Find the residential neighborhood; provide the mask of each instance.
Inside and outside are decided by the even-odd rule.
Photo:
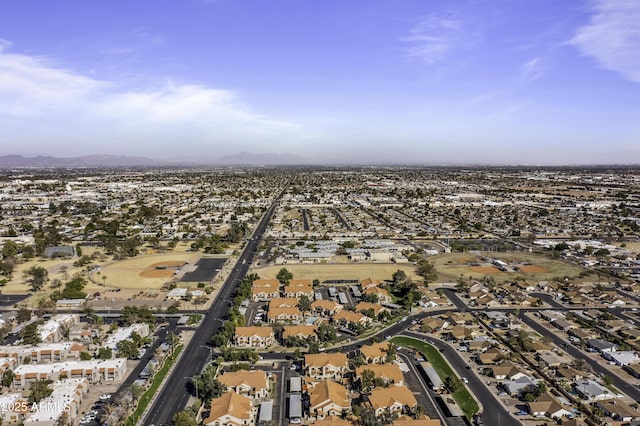
[[[0,372],[2,376],[2,424],[49,425],[190,424],[219,425],[316,424],[320,425],[595,424],[620,425],[640,421],[640,242],[638,238],[638,176],[602,170],[504,169],[433,169],[299,170],[222,168],[210,170],[55,171],[7,170],[0,184],[1,318]]]

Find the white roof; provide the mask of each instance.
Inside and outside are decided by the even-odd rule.
[[[45,340],[49,335],[55,332],[59,329],[62,324],[71,323],[75,322],[77,314],[59,314],[51,318],[46,322],[38,327],[39,332],[41,340]]]
[[[114,358],[116,359],[104,360],[70,361],[45,364],[24,364],[17,367],[14,371],[16,375],[19,375],[33,373],[49,373],[71,369],[91,369],[96,370],[100,368],[120,368],[124,365],[126,365],[126,358]]]
[[[187,295],[187,289],[185,288],[174,288],[176,289],[172,289],[167,295],[167,297],[183,297]]]
[[[69,350],[75,343],[71,342],[58,342],[56,343],[44,343],[33,346],[29,346],[23,345],[14,346],[8,345],[0,346],[0,353],[15,353],[29,355],[33,352],[39,352],[45,350],[60,351],[65,352]]]
[[[114,334],[110,335],[106,342],[105,341],[104,346],[115,350],[118,342],[125,340],[129,338],[133,332],[138,332],[145,325],[141,324],[134,324],[123,328],[119,328],[115,330]]]
[[[635,352],[631,351],[621,351],[617,352],[613,352],[605,356],[617,362],[622,365],[632,364],[640,362],[640,358]]]
[[[13,393],[9,394],[4,394],[0,395],[0,407],[2,407],[2,413],[11,411],[8,409],[13,406],[14,406],[14,402],[19,399],[24,399],[20,393]]]
[[[79,387],[88,387],[88,382],[84,379],[69,379],[63,381],[57,382],[53,384],[53,391],[50,396],[41,400],[39,404],[32,406],[31,413],[25,420],[26,424],[46,421],[51,420],[57,420],[65,411],[65,407],[69,407],[74,399],[79,403],[82,397],[77,393]]]

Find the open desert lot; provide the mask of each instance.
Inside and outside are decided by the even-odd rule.
[[[519,276],[534,280],[547,280],[556,277],[575,277],[581,274],[582,269],[562,260],[551,259],[547,257],[530,253],[511,253],[480,252],[476,253],[453,253],[440,255],[428,258],[434,265],[438,274],[438,282],[455,282],[461,275],[465,278],[471,277],[479,279],[487,275],[491,276],[497,281],[512,280]],[[504,272],[490,262],[495,259],[505,262],[508,266],[509,272]],[[513,267],[519,268],[514,272]]]
[[[335,280],[342,279],[355,279],[362,280],[368,278],[383,280],[391,280],[393,273],[400,269],[404,271],[411,278],[415,280],[422,279],[415,272],[415,267],[411,264],[377,263],[356,263],[354,264],[293,264],[272,266],[255,269],[251,271],[256,273],[263,279],[275,278],[278,272],[281,268],[285,268],[291,272],[296,279],[317,279],[321,281],[329,279]]]

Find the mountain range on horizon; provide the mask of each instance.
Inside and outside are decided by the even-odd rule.
[[[23,168],[71,168],[122,167],[160,167],[183,166],[256,166],[300,165],[309,164],[306,160],[298,156],[286,153],[278,154],[257,154],[245,152],[241,152],[236,154],[226,155],[217,159],[204,160],[186,159],[173,160],[155,159],[146,157],[117,155],[97,154],[73,157],[57,157],[46,155],[29,156],[23,155],[6,155],[0,156],[0,169]]]
[[[0,155],[0,170],[18,169],[27,168],[37,169],[91,168],[124,168],[147,167],[211,167],[220,166],[224,167],[241,166],[267,167],[286,166],[330,166],[334,167],[369,166],[448,167],[496,167],[571,168],[581,167],[592,168],[634,169],[639,167],[639,163],[615,164],[545,164],[455,163],[399,163],[395,162],[361,163],[321,163],[289,153],[281,153],[277,154],[269,153],[257,154],[243,151],[235,154],[227,155],[217,158],[209,158],[179,157],[171,159],[157,159],[140,156],[97,154],[73,157],[58,157],[47,155],[24,155],[20,154]]]

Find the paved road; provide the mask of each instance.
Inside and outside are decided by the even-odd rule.
[[[414,392],[414,395],[420,404],[424,407],[426,415],[433,419],[440,419],[444,421],[446,416],[435,401],[435,397],[432,391],[426,383],[422,375],[417,370],[413,356],[409,354],[404,350],[399,350],[398,354],[403,360],[410,370],[411,374],[407,376],[405,381],[407,386]],[[419,394],[415,393],[420,390]]]
[[[242,253],[204,318],[185,349],[184,353],[175,366],[173,372],[158,395],[146,418],[142,424],[146,426],[165,424],[170,423],[174,414],[186,408],[190,395],[186,389],[188,378],[200,373],[209,360],[210,353],[207,348],[213,335],[221,328],[224,319],[228,314],[235,289],[247,273],[260,241],[273,212],[285,189],[283,189],[266,212],[245,247]]]
[[[520,426],[523,424],[512,417],[510,413],[496,397],[479,376],[474,373],[471,369],[472,367],[468,369],[469,365],[456,350],[446,343],[435,339],[425,339],[425,334],[408,331],[404,331],[402,335],[411,337],[422,340],[428,340],[429,343],[437,348],[459,376],[468,378],[468,386],[479,401],[483,407],[482,419],[485,424],[499,426],[508,426],[515,425]]]
[[[629,380],[614,373],[604,366],[606,362],[604,359],[596,359],[586,356],[582,350],[572,345],[567,345],[567,341],[556,334],[543,325],[538,323],[532,319],[521,314],[521,317],[526,324],[540,334],[551,338],[556,345],[563,348],[567,353],[576,359],[584,359],[592,368],[596,372],[602,375],[611,377],[613,385],[620,390],[628,395],[636,401],[640,401],[640,390],[629,382]]]

